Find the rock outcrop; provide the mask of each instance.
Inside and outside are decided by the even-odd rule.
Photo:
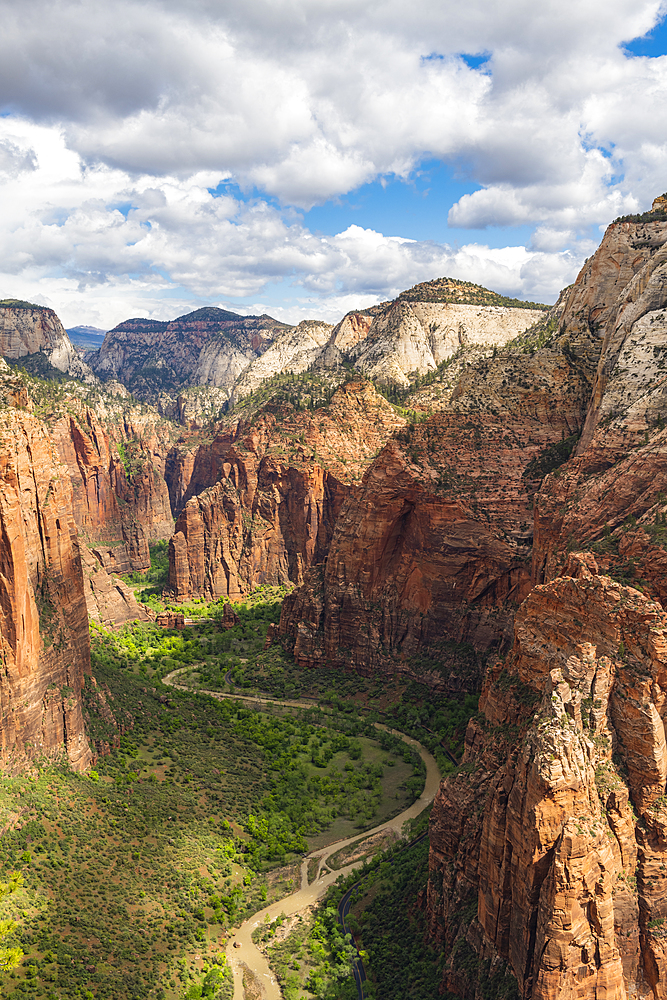
[[[270,403],[249,421],[242,421],[221,432],[210,445],[202,446],[192,460],[192,469],[170,549],[169,589],[179,600],[194,596],[239,596],[261,583],[301,583],[308,566],[325,558],[342,502],[371,459],[391,434],[405,425],[405,420],[366,382],[351,381],[337,390],[328,406],[307,412],[285,403]]]
[[[595,258],[585,267],[572,290],[567,312],[573,318],[568,329],[589,317],[602,346],[582,437],[573,458],[555,475],[548,476],[536,500],[534,576],[535,583],[555,575],[565,559],[567,546],[592,547],[608,571],[642,585],[663,602],[667,597],[664,574],[666,530],[662,530],[667,492],[666,444],[667,392],[667,223],[618,223],[610,227]],[[625,286],[611,279],[618,272],[624,274]]]
[[[0,304],[0,353],[3,357],[15,359],[42,352],[52,366],[75,377],[94,382],[90,368],[82,361],[55,312],[51,309],[15,300],[2,300]]]
[[[276,375],[286,373],[294,374],[305,372],[320,357],[322,350],[329,342],[332,328],[330,324],[310,320],[306,320],[278,335],[273,342],[259,358],[251,363],[236,382],[234,389],[234,398],[242,398],[256,390],[265,381]]]
[[[516,615],[513,651],[490,670],[481,699],[482,721],[470,722],[462,772],[443,783],[432,812],[430,871],[427,900],[432,935],[450,951],[443,985],[466,997],[475,991],[455,957],[467,948],[477,952],[481,963],[506,961],[518,981],[521,995],[530,998],[664,996],[667,847],[665,705],[662,685],[667,681],[667,613],[648,597],[597,574],[591,556],[570,556],[567,575],[535,588]],[[462,906],[474,916],[462,922]]]
[[[0,676],[0,759],[3,768],[14,773],[36,758],[59,758],[64,752],[74,768],[81,770],[89,764],[90,749],[84,732],[80,698],[84,674],[90,667],[88,624],[76,527],[73,519],[71,484],[45,427],[28,411],[9,408],[0,412],[0,583],[0,645],[2,661]]]
[[[137,602],[133,590],[115,575],[119,572],[117,565],[109,560],[109,551],[101,547],[90,549],[84,545],[81,550],[84,590],[88,616],[91,620],[107,626],[117,626],[131,621],[151,619],[145,607]]]

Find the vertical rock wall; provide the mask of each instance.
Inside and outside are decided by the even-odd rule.
[[[83,727],[80,696],[83,678],[90,665],[87,613],[69,477],[44,426],[28,412],[6,408],[0,414],[0,711],[0,760],[5,770],[19,771],[30,759],[59,757],[64,751],[75,769],[84,769],[90,761],[90,751]]]

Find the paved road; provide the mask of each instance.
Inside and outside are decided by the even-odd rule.
[[[244,991],[242,982],[243,964],[251,969],[263,987],[265,1000],[282,1000],[282,993],[276,978],[263,954],[252,941],[252,932],[265,921],[266,915],[272,921],[282,913],[288,916],[300,912],[320,899],[339,876],[346,875],[363,864],[362,859],[330,874],[321,874],[322,868],[329,857],[358,840],[367,838],[380,832],[392,830],[400,836],[403,824],[408,820],[415,818],[433,801],[441,780],[441,773],[433,756],[417,741],[380,723],[375,723],[376,728],[391,732],[418,751],[426,767],[426,778],[423,792],[413,805],[394,818],[368,831],[311,852],[301,865],[301,887],[298,891],[255,913],[232,935],[228,943],[227,954],[234,976],[234,1000],[244,1000]],[[198,689],[202,693],[221,699],[229,698],[259,704],[313,709],[313,702],[286,701]],[[179,668],[163,678],[163,683],[183,691],[192,691],[193,689],[177,683],[176,678],[190,667]],[[314,858],[319,858],[318,872],[309,886],[307,876],[308,861]],[[240,947],[233,947],[237,941]]]

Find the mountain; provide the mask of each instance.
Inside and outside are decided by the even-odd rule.
[[[72,343],[88,351],[97,351],[103,344],[106,331],[96,327],[81,325],[66,329],[66,331]]]
[[[150,402],[158,402],[162,397],[175,398],[180,390],[192,386],[214,386],[224,389],[229,399],[234,382],[250,363],[261,355],[286,326],[268,316],[244,317],[222,309],[207,306],[168,322],[140,319],[127,320],[108,332],[100,349],[85,356],[93,371],[102,379],[118,379],[137,397]]]
[[[264,382],[284,373],[298,374],[311,370],[334,372],[350,364],[363,375],[384,384],[408,388],[416,377],[431,372],[465,345],[501,346],[518,336],[543,316],[544,307],[508,299],[475,285],[444,278],[412,288],[392,302],[348,314],[335,326],[313,320],[304,320],[294,328],[266,316],[242,316],[214,307],[200,309],[169,322],[130,319],[108,332],[100,349],[85,356],[88,363],[99,378],[120,380],[134,396],[157,405],[163,414],[177,419],[187,413],[186,422],[202,424],[257,391]]]
[[[514,345],[475,362],[463,371],[447,407],[390,438],[338,515],[327,557],[285,601],[279,630],[303,667],[326,664],[370,675],[407,676],[434,690],[469,691],[482,686],[480,713],[469,722],[463,765],[441,785],[430,819],[430,876],[422,898],[432,940],[441,950],[443,990],[469,999],[483,994],[491,968],[517,981],[517,995],[528,998],[662,996],[667,967],[663,933],[667,889],[665,696],[667,651],[667,615],[663,611],[667,504],[667,223],[658,212],[610,225],[598,250],[547,317]],[[478,659],[455,655],[464,642]]]

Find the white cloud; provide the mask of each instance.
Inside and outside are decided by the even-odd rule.
[[[646,205],[665,188],[664,110],[667,87],[667,59],[627,58],[620,44],[651,29],[662,10],[658,0],[594,0],[546,0],[535,6],[520,0],[471,0],[465,5],[393,0],[233,0],[223,5],[216,0],[59,0],[1,0],[0,95],[0,266],[6,294],[64,296],[64,310],[85,308],[117,319],[140,307],[163,316],[161,304],[236,297],[260,299],[269,285],[281,282],[295,302],[326,311],[343,302],[382,299],[419,280],[450,272],[514,294],[552,299],[590,251],[589,229]],[[356,226],[324,240],[315,238],[288,212],[270,203],[307,208],[388,173],[407,178],[424,157],[449,161],[482,186],[452,207],[449,222],[459,228],[514,224],[537,227],[529,248],[452,247],[428,242],[401,242]],[[212,197],[206,189],[230,178],[252,201]],[[467,66],[460,53],[490,53],[481,71]]]
[[[281,309],[266,303],[260,308],[297,322],[305,313],[337,320],[339,310],[381,301],[420,281],[445,274],[473,280],[510,294],[531,297],[556,294],[564,280],[571,280],[583,255],[536,253],[521,247],[498,249],[473,244],[457,249],[443,244],[393,237],[354,225],[332,237],[316,237],[298,221],[286,221],[280,211],[261,199],[249,202],[210,195],[219,175],[205,172],[187,179],[138,177],[107,167],[85,168],[50,128],[25,125],[23,141],[29,136],[36,154],[34,170],[0,187],[0,278],[2,294],[37,299],[56,308],[66,323],[83,322],[109,327],[136,312],[166,319],[203,301],[229,301],[235,297],[260,298],[269,284],[282,283],[287,302]],[[31,184],[41,193],[37,209]]]

